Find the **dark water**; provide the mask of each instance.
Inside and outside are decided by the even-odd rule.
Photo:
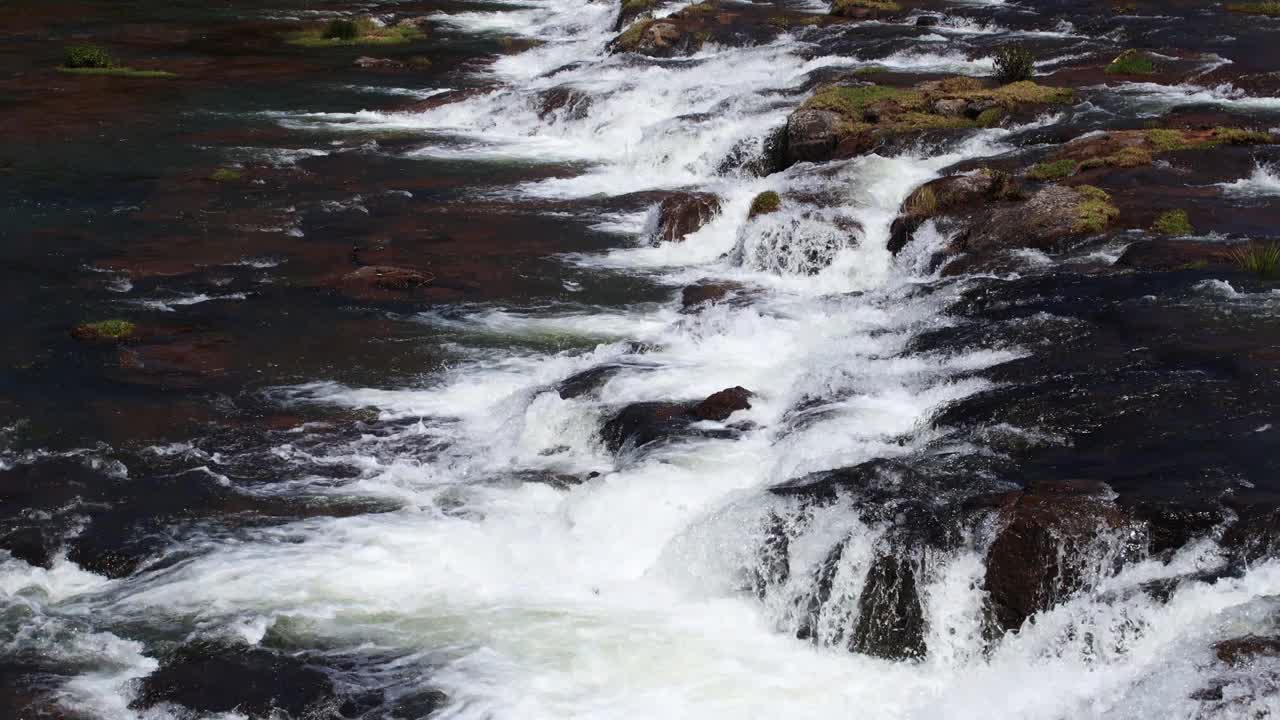
[[[1105,232],[1063,252],[1015,254],[996,271],[949,277],[927,261],[942,240],[923,230],[896,260],[885,249],[890,223],[910,191],[936,176],[984,165],[1018,172],[1072,138],[1100,129],[1278,125],[1276,20],[1194,3],[921,3],[881,21],[807,24],[825,7],[741,5],[693,59],[609,55],[615,7],[605,4],[604,3],[18,2],[0,47],[0,281],[8,290],[0,368],[0,716],[51,717],[531,718],[744,717],[1265,717],[1277,711],[1277,381],[1277,286],[1229,264],[1132,271],[1114,263],[1168,206],[1186,207],[1201,238],[1267,240],[1275,235],[1275,146],[1226,146],[1098,176],[1123,218]],[[1079,102],[1026,122],[758,176],[742,165],[817,85],[873,64],[893,83],[991,73],[990,53],[1015,41],[1040,58],[1039,82],[1076,87]],[[427,38],[403,45],[308,49],[285,44],[284,34],[335,16],[426,19]],[[722,210],[685,243],[650,243],[656,205],[681,188],[716,193]],[[178,72],[173,80],[81,77],[54,72],[66,43],[104,44],[126,65]],[[1159,74],[1117,81],[1100,68],[1129,46],[1159,52]],[[752,390],[751,406],[726,417],[698,416],[693,404],[734,385]],[[632,406],[655,444],[610,443],[607,421]],[[680,290],[698,281],[730,287],[731,302],[683,309]],[[87,339],[76,327],[109,318],[135,323],[126,340]],[[762,189],[783,193],[783,212],[751,222],[746,207]],[[395,65],[361,69],[361,55]]]

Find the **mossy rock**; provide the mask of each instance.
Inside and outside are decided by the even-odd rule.
[[[845,17],[863,17],[881,12],[896,12],[902,10],[902,6],[894,0],[833,0],[831,7],[830,14]]]
[[[72,336],[81,340],[95,340],[120,341],[132,337],[136,330],[134,323],[120,318],[81,324],[71,331]]]
[[[222,168],[215,170],[209,177],[209,179],[215,182],[224,183],[236,182],[242,179],[242,173],[238,170],[230,168]]]
[[[409,43],[426,37],[426,33],[418,25],[411,23],[402,23],[394,25],[382,25],[371,18],[359,18],[354,20],[336,20],[326,25],[313,26],[286,36],[286,42],[296,46],[314,48],[367,45],[389,45]]]
[[[1127,50],[1115,58],[1104,70],[1107,74],[1132,75],[1145,75],[1154,74],[1157,68],[1153,57],[1148,53],[1136,50]]]
[[[757,195],[753,200],[751,204],[748,216],[750,219],[759,215],[769,214],[778,211],[781,207],[781,199],[778,193],[774,191],[766,191]]]
[[[1226,6],[1227,10],[1237,13],[1265,15],[1270,16],[1280,16],[1280,2],[1272,0],[1260,2],[1231,3]]]

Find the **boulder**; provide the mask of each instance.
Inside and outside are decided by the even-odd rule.
[[[402,63],[388,58],[380,58],[368,56],[362,56],[353,61],[353,65],[359,68],[364,69],[396,70],[405,68],[407,66]]]
[[[903,248],[917,229],[927,220],[943,216],[969,215],[986,209],[991,203],[1022,198],[1022,190],[1014,178],[1007,173],[989,168],[982,168],[974,172],[943,177],[925,184],[909,195],[892,225],[888,249],[896,254]]]
[[[801,108],[789,115],[786,127],[785,154],[789,163],[822,161],[830,158],[839,140],[841,133],[841,118],[838,113],[826,110]]]
[[[1063,249],[1065,241],[1102,231],[1118,213],[1105,192],[1086,186],[1073,187],[1051,186],[1041,189],[1024,202],[999,206],[962,238],[957,239],[955,250],[981,255],[1009,249],[1028,248],[1050,251]]]
[[[987,556],[985,578],[990,629],[996,636],[1020,628],[1029,617],[1052,606],[1086,586],[1089,579],[1084,564],[1090,560],[1090,550],[1100,536],[1125,524],[1126,518],[1111,502],[1109,489],[1102,483],[1080,482],[1036,482],[1023,491],[1011,494],[999,500],[1002,527],[991,545]]]
[[[682,192],[669,195],[658,207],[657,227],[654,239],[657,242],[680,242],[689,234],[701,228],[720,212],[720,201],[718,197],[709,193]]]
[[[735,411],[751,407],[748,400],[752,393],[742,387],[733,387],[715,393],[699,403],[655,402],[636,403],[625,407],[610,418],[602,427],[601,436],[607,448],[612,452],[618,452],[626,447],[638,448],[688,431],[690,425],[698,421],[724,421]],[[713,430],[712,435],[719,434]]]
[[[724,421],[733,413],[739,410],[749,409],[751,405],[749,399],[753,394],[740,386],[726,389],[716,392],[691,409],[690,413],[699,420]]]

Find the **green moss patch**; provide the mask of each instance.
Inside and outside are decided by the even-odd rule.
[[[1027,172],[1027,178],[1039,181],[1049,181],[1062,179],[1074,175],[1079,166],[1076,161],[1068,159],[1038,163]]]
[[[389,26],[380,25],[370,18],[360,18],[355,20],[339,20],[326,25],[312,27],[288,35],[286,39],[289,44],[311,48],[364,45],[390,45],[406,43],[422,39],[426,36],[420,28],[411,24],[400,24]]]
[[[1157,71],[1154,60],[1150,54],[1135,50],[1127,50],[1114,59],[1105,69],[1106,74],[1135,75],[1142,75],[1153,74]]]
[[[1186,211],[1179,209],[1163,213],[1154,223],[1152,227],[1153,231],[1164,235],[1177,236],[1185,236],[1194,234],[1194,229],[1190,222]]]
[[[757,195],[752,201],[749,212],[749,218],[778,211],[781,206],[781,199],[778,193],[773,191],[766,191]]]
[[[237,170],[229,168],[220,168],[212,173],[209,177],[210,180],[223,183],[239,181],[242,177],[242,173]]]
[[[1081,185],[1073,189],[1083,198],[1076,209],[1077,217],[1073,228],[1074,232],[1093,234],[1101,232],[1105,229],[1108,223],[1119,215],[1119,210],[1112,204],[1110,195],[1095,186]]]
[[[1229,11],[1238,13],[1268,15],[1269,16],[1280,16],[1280,2],[1272,1],[1262,2],[1232,3],[1226,6]]]
[[[130,321],[119,319],[112,319],[83,324],[73,329],[72,335],[78,339],[93,340],[123,340],[132,336],[137,327]]]
[[[57,67],[58,72],[73,75],[121,77],[151,79],[170,79],[179,77],[177,73],[155,70],[142,70],[129,67],[85,68]]]
[[[892,0],[834,0],[832,7],[832,13],[839,15],[856,10],[874,10],[891,12],[901,10],[901,4]]]

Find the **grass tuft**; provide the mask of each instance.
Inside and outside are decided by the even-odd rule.
[[[1076,207],[1077,218],[1073,228],[1076,232],[1092,234],[1102,232],[1110,221],[1119,216],[1119,210],[1112,204],[1110,195],[1099,188],[1092,186],[1082,185],[1073,188],[1083,199]]]
[[[909,196],[905,204],[907,215],[929,217],[938,211],[939,201],[933,188],[926,185],[921,187]]]
[[[1034,66],[1034,55],[1022,45],[1012,44],[999,48],[996,52],[994,58],[995,78],[1002,84],[1006,84],[1029,80],[1033,76]]]
[[[1258,275],[1265,278],[1274,277],[1280,269],[1280,243],[1275,242],[1263,243],[1251,242],[1247,246],[1233,250],[1232,255],[1241,269]]]
[[[1166,212],[1159,216],[1152,226],[1152,230],[1163,235],[1176,236],[1186,236],[1194,234],[1194,229],[1185,210],[1178,209]]]

